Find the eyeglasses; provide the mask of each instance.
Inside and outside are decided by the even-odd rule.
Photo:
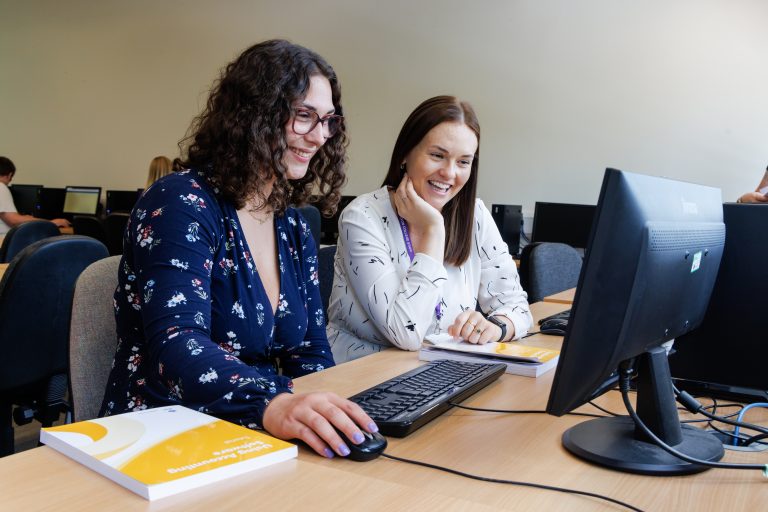
[[[314,111],[306,109],[295,109],[293,118],[292,127],[294,132],[299,135],[304,135],[309,133],[314,130],[318,123],[322,125],[322,133],[325,138],[330,138],[337,134],[343,122],[343,116],[337,115],[328,115],[321,117]]]

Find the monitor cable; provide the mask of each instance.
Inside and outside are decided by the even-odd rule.
[[[687,455],[668,445],[657,436],[646,426],[637,414],[629,398],[629,385],[630,377],[626,372],[620,376],[620,389],[623,401],[625,406],[636,426],[640,428],[644,434],[665,451],[674,456],[689,463],[712,468],[732,469],[758,470],[762,471],[764,476],[768,478],[768,464],[738,464],[732,463],[714,462],[698,459]]]
[[[635,512],[643,512],[643,510],[622,501],[603,495],[591,492],[527,482],[501,479],[480,476],[441,466],[425,462],[408,459],[392,455],[383,452],[381,456],[392,460],[420,466],[445,472],[463,477],[486,482],[520,486],[552,491],[583,496],[594,498],[610,502],[626,508]]]

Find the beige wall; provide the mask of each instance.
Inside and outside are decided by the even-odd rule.
[[[263,0],[255,1],[107,0],[0,0],[0,152],[17,162],[19,183],[98,185],[108,188],[142,187],[150,159],[159,153],[175,157],[177,143],[203,102],[218,69],[249,44],[279,35],[313,48],[329,60],[340,75],[351,134],[348,194],[358,194],[379,186],[395,136],[408,113],[421,99],[445,93],[458,95],[474,103],[483,126],[480,195],[487,203],[521,203],[530,215],[535,200],[595,203],[605,166],[721,186],[726,200],[755,187],[768,161],[768,65],[768,4],[763,0],[428,0]]]

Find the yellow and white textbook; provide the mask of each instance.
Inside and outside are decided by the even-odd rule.
[[[262,433],[180,406],[166,406],[42,429],[40,441],[149,500],[165,497],[189,489],[215,482],[297,456],[297,446]]]
[[[532,377],[537,377],[555,367],[559,358],[559,350],[549,349],[521,344],[517,342],[511,343],[490,342],[482,345],[474,344],[461,340],[457,340],[446,334],[434,334],[427,336],[419,352],[419,359],[429,361],[444,359],[472,362],[487,362],[504,363],[507,367],[506,373]]]

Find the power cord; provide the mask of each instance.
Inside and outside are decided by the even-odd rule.
[[[740,411],[736,420],[737,423],[741,423],[742,418],[745,413],[750,409],[756,407],[768,407],[768,403],[763,403],[759,402],[757,403],[753,403],[746,406]],[[738,446],[739,434],[739,430],[740,426],[738,424],[734,430],[734,434],[735,438],[733,442],[734,446]],[[761,435],[767,435],[768,431],[764,430],[757,430],[761,432]]]
[[[643,432],[646,436],[653,440],[663,450],[680,459],[690,463],[713,468],[734,469],[761,470],[764,476],[768,477],[768,464],[738,464],[706,461],[689,456],[668,445],[657,436],[645,425],[637,414],[629,398],[629,377],[626,375],[621,375],[619,384],[622,398],[626,408],[634,422]]]
[[[595,498],[616,504],[636,512],[643,512],[642,510],[629,504],[613,498],[595,493],[528,482],[492,478],[475,475],[457,470],[425,462],[402,458],[384,453],[381,456],[392,460],[425,467],[476,480],[493,483],[513,485],[565,493]]]

